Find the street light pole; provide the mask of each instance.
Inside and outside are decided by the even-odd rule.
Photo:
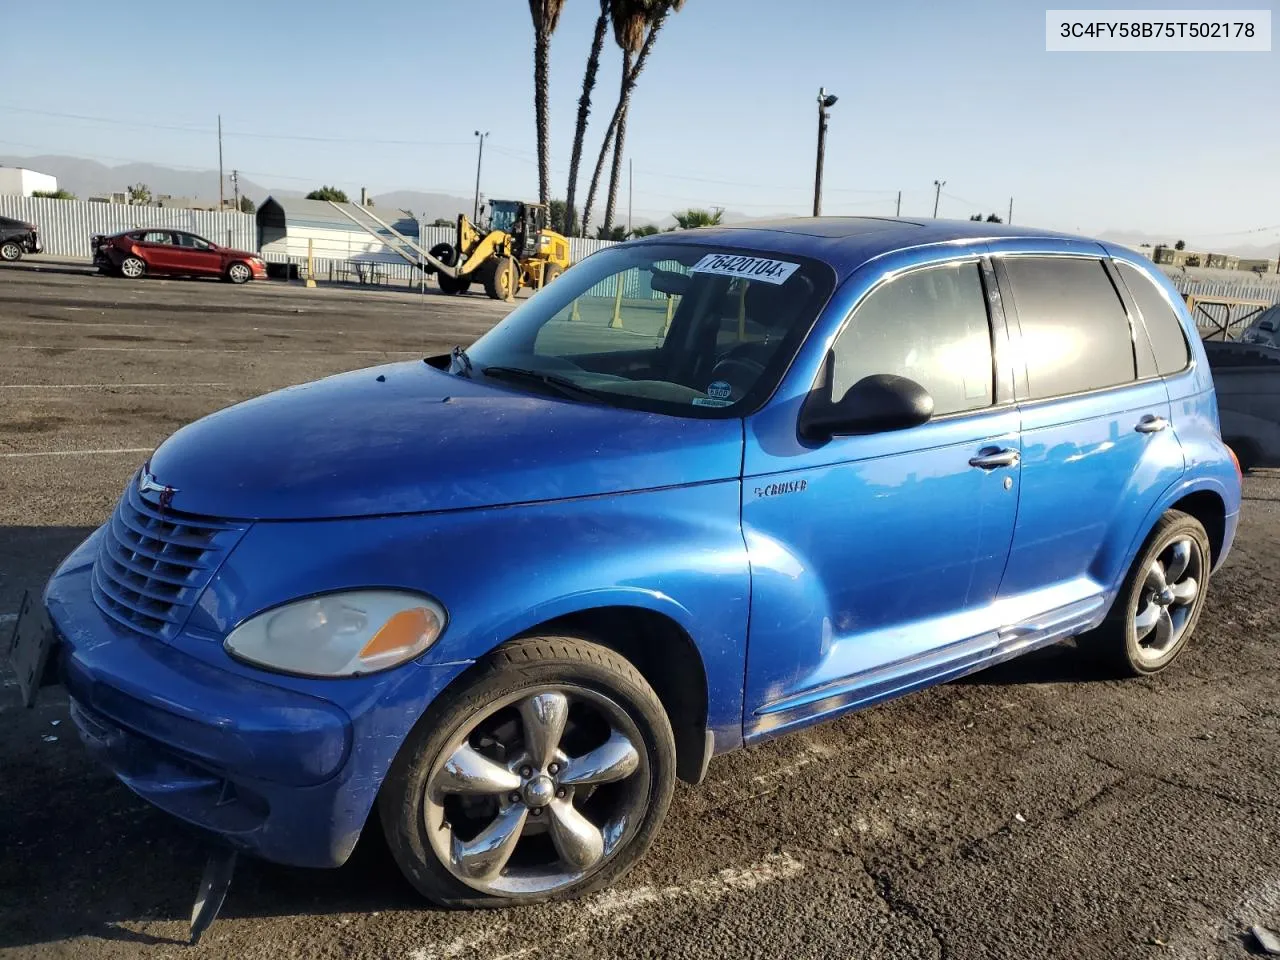
[[[941,188],[946,184],[946,180],[934,180],[935,190],[935,204],[933,214],[933,218],[937,219]]]
[[[477,164],[475,195],[473,214],[473,221],[479,221],[480,186],[481,167],[483,152],[483,146],[485,138],[489,135],[488,131],[482,133],[478,129],[473,134],[479,138],[479,146]]]
[[[839,98],[835,95],[826,93],[825,88],[821,88],[817,97],[818,109],[818,131],[813,210],[813,217],[821,216],[821,197],[827,123],[829,116],[827,109],[835,104]]]

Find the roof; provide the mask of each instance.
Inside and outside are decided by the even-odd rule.
[[[763,251],[808,255],[830,263],[842,277],[874,257],[898,250],[934,244],[973,242],[1002,238],[1036,238],[1097,242],[1088,238],[1025,227],[975,221],[865,217],[796,218],[747,221],[728,225],[653,235],[637,242],[662,242],[663,238],[679,237],[684,240],[746,247]]]
[[[259,226],[269,225],[287,230],[292,227],[304,228],[309,227],[330,230],[345,230],[358,233],[366,232],[327,201],[269,196],[258,208],[255,215]],[[418,221],[410,216],[407,211],[393,208],[370,207],[368,211],[403,235],[418,236]],[[358,204],[339,202],[338,206],[359,217],[361,210]]]

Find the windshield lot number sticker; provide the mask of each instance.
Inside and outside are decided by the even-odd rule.
[[[799,267],[798,263],[789,262],[759,257],[719,254],[707,254],[692,267],[692,272],[737,277],[777,285],[784,283]]]
[[[716,381],[707,386],[706,392],[709,397],[716,399],[727,399],[731,396],[732,389],[730,384],[724,381]]]

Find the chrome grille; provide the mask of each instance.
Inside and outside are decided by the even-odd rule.
[[[111,618],[129,629],[160,639],[169,639],[181,629],[202,590],[207,586],[224,557],[244,533],[246,526],[165,509],[142,498],[135,477],[129,484],[107,525],[93,570],[93,594],[98,607]]]

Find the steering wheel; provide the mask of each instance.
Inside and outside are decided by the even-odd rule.
[[[715,364],[711,372],[712,382],[724,381],[730,384],[734,399],[743,396],[764,373],[764,365],[745,356],[734,356],[736,348],[728,352]]]

